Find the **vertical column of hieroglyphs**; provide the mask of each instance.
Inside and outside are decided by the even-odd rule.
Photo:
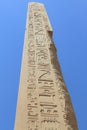
[[[63,113],[61,108],[60,101],[58,99],[57,87],[55,83],[55,80],[54,75],[52,70],[51,61],[50,53],[49,48],[50,50],[50,46],[51,42],[53,45],[51,37],[52,32],[52,28],[50,24],[49,20],[47,16],[47,14],[44,8],[44,6],[42,6],[42,17],[44,30],[46,41],[45,40],[47,51],[46,51],[48,54],[48,59],[47,59],[44,61],[48,60],[47,61],[50,66],[50,69],[48,69],[48,72],[50,72],[51,80],[52,82],[50,83],[47,79],[46,82],[49,88],[49,92],[47,86],[45,87],[44,92],[47,91],[48,93],[50,92],[54,92],[53,97],[51,94],[49,97],[49,102],[51,106],[51,107],[47,107],[47,109],[46,107],[47,111],[45,111],[45,119],[46,119],[43,124],[44,127],[46,124],[46,128],[49,129],[57,130],[58,129],[63,130],[61,129],[66,129],[65,124],[63,118]],[[54,103],[55,107],[52,107],[52,103],[53,105]],[[46,97],[43,99],[45,100],[48,98]],[[49,75],[45,75],[48,76],[45,78],[49,77]],[[63,102],[64,104],[64,101]]]
[[[34,25],[34,33],[36,49],[36,56],[37,74],[37,84],[38,96],[38,100],[39,120],[39,129],[47,130],[49,129],[58,130],[60,127],[60,122],[61,124],[62,122],[62,127],[60,128],[65,128],[63,124],[63,121],[61,122],[60,119],[61,121],[59,114],[60,111],[58,111],[59,107],[56,101],[57,97],[56,88],[54,81],[54,79],[51,67],[51,63],[50,56],[49,52],[48,45],[49,44],[47,40],[47,28],[45,28],[48,26],[49,29],[51,29],[48,24],[48,22],[46,27],[45,25],[46,21],[43,20],[46,20],[46,16],[45,11],[42,4],[33,3],[31,4],[34,14],[34,21],[33,19]]]
[[[37,85],[36,68],[36,52],[34,36],[34,11],[32,6],[29,6],[29,16],[28,31],[28,72],[27,87],[27,129],[25,130],[36,130],[34,129],[38,130],[39,124],[39,123],[38,120],[39,122],[38,115],[39,115],[38,110],[38,92],[37,94],[38,90]]]

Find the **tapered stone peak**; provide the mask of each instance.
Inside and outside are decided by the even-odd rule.
[[[52,39],[52,33],[53,31],[50,22],[43,4],[34,2],[30,2],[28,8],[26,27],[24,45],[23,53],[21,70],[18,97],[15,122],[14,130],[78,130],[78,129],[74,112],[70,98],[70,97],[65,84],[63,78],[58,60],[57,61],[56,48]]]

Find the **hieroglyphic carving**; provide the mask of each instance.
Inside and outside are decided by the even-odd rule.
[[[40,10],[38,6],[37,12],[34,13],[34,30],[36,46],[36,57],[37,71],[38,87],[39,104],[40,116],[39,115],[42,126],[43,125],[45,124],[42,124],[46,122],[53,123],[58,123],[58,117],[59,119],[58,112],[58,107],[55,101],[56,101],[55,95],[56,97],[54,83],[52,74],[50,65],[50,61],[49,52],[47,47],[48,45],[46,37],[46,31],[43,19],[43,15],[45,14],[41,14],[43,13],[38,10]],[[44,129],[46,127],[47,129],[49,128],[50,130],[50,127],[45,126],[44,125]],[[57,128],[56,125],[55,128]]]
[[[38,95],[37,95],[36,80],[36,68],[35,53],[35,47],[34,36],[34,32],[33,17],[34,14],[32,9],[30,6],[30,10],[31,14],[30,13],[29,18],[28,29],[29,27],[28,34],[28,43],[27,47],[28,45],[27,50],[28,57],[27,62],[28,68],[27,72],[28,70],[27,89],[27,130],[31,130],[38,129],[38,104],[37,100],[38,101],[37,99]]]
[[[24,110],[26,110],[24,117],[24,121],[26,122],[25,126],[23,128],[21,122],[16,124],[16,126],[18,125],[15,130],[77,130],[76,121],[72,121],[75,123],[72,123],[71,119],[75,120],[72,107],[70,103],[68,92],[65,85],[58,61],[57,60],[56,52],[56,48],[53,42],[52,37],[52,28],[49,21],[47,14],[43,5],[43,4],[32,2],[29,6],[29,11],[26,29],[27,33],[26,32],[27,43],[25,40],[25,48],[24,52],[25,56],[26,59],[24,60],[23,64],[25,64],[26,70],[24,69],[23,73],[21,74],[24,79],[23,75],[27,75],[21,86],[25,87],[26,96],[26,100],[23,101],[27,100],[26,105]],[[20,114],[19,115],[18,119],[22,120]],[[71,111],[72,116],[71,118],[70,113]],[[22,92],[23,94],[23,90],[21,90]],[[19,96],[22,97],[22,96],[23,95]],[[20,109],[20,104],[19,107]]]

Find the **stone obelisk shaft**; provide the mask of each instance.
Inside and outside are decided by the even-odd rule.
[[[17,106],[15,123],[15,127],[14,130],[78,130],[75,117],[70,98],[63,79],[60,68],[57,58],[56,53],[56,49],[54,44],[52,40],[52,28],[51,26],[43,4],[37,3],[30,3],[29,6],[28,10],[26,27],[25,38],[23,54],[22,65],[20,80],[20,84],[19,89]]]

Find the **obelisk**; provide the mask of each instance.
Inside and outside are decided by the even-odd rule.
[[[15,124],[14,130],[78,130],[78,129],[75,116],[69,94],[66,88],[60,68],[60,66],[58,62],[56,52],[56,48],[52,39],[52,35],[53,31],[46,12],[43,4],[34,2],[31,2],[28,8],[27,19],[25,35],[24,45],[22,63],[19,89],[17,105],[16,113]]]

